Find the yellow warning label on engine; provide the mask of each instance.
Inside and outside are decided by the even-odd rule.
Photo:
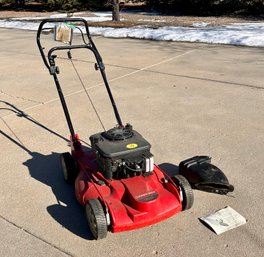
[[[137,148],[139,146],[137,144],[133,143],[131,144],[126,145],[126,148],[131,149]]]

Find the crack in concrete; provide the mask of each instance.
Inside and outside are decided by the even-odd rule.
[[[181,57],[194,51],[198,49],[193,49],[188,51],[170,58],[159,62],[151,65],[149,65],[140,69],[134,70],[134,71],[118,77],[108,80],[110,82],[118,80],[135,74],[139,72],[144,71],[152,67],[157,66],[164,63],[171,61],[174,59]],[[24,109],[23,111],[35,108],[41,105],[43,105],[59,100],[58,96],[57,98],[44,102],[37,102],[38,104]],[[67,97],[81,93],[85,91],[83,88],[82,90],[76,91],[72,93],[68,94],[64,96],[65,98]],[[92,86],[84,89],[92,89],[105,84],[102,82]],[[14,115],[15,114],[10,114],[8,115],[4,115],[3,117]]]
[[[67,256],[71,257],[75,257],[74,255],[67,251],[51,243],[37,235],[27,229],[24,228],[9,220],[1,215],[0,214],[0,219],[4,220],[6,222],[16,228],[31,236],[32,236],[37,239],[48,245],[64,254]]]
[[[0,90],[0,93],[9,97],[19,99],[26,101],[32,102],[40,104],[44,104],[44,102],[40,102],[35,100],[30,99],[20,96],[15,96],[11,94],[7,93],[2,90]]]

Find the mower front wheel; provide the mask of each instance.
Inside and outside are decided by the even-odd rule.
[[[176,175],[172,177],[172,179],[176,185],[180,188],[182,195],[182,211],[184,211],[189,209],[192,207],[194,199],[193,192],[190,184],[186,178],[184,176],[180,175]]]
[[[108,230],[107,225],[107,223],[105,213],[103,207],[101,203],[98,199],[91,199],[86,203],[85,208],[85,212],[89,227],[92,234],[96,240],[105,238],[107,235]]]
[[[73,184],[78,174],[78,171],[76,163],[74,159],[70,153],[69,152],[65,152],[60,155],[60,158],[63,175],[66,182],[70,184]]]

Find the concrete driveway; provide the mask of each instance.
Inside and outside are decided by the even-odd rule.
[[[108,39],[96,36],[94,40],[104,59],[109,80],[124,123],[129,122],[151,142],[155,161],[171,173],[180,161],[195,155],[210,155],[213,159],[213,163],[222,169],[235,187],[235,191],[228,197],[194,190],[195,201],[193,208],[156,225],[135,231],[113,234],[109,233],[106,239],[99,241],[92,240],[82,209],[75,199],[73,188],[65,183],[62,176],[58,157],[60,153],[70,150],[67,142],[69,134],[52,78],[43,64],[36,45],[34,32],[0,29],[0,58],[1,72],[0,95],[0,140],[1,154],[0,177],[0,256],[7,257],[76,256],[80,257],[87,256],[138,256],[211,256],[262,256],[264,248],[263,198],[264,192],[263,152],[264,148],[264,88],[263,83],[264,57],[264,49],[215,45],[147,41],[124,39]],[[60,59],[61,80],[76,131],[84,140],[88,141],[89,135],[102,130],[75,74],[72,68],[65,59]],[[116,125],[113,114],[98,72],[93,72],[93,57],[77,52],[75,61],[106,128]],[[229,205],[248,219],[247,224],[218,236],[199,222],[198,218],[210,213]]]

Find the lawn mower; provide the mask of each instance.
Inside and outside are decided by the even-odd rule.
[[[107,80],[104,63],[90,35],[87,21],[81,18],[53,18],[45,19],[40,23],[37,34],[37,43],[45,65],[53,77],[59,96],[70,132],[71,153],[68,152],[61,154],[60,160],[65,181],[74,184],[76,197],[79,203],[84,206],[86,216],[90,230],[95,239],[106,238],[108,230],[114,233],[146,227],[166,219],[181,211],[191,208],[193,204],[193,194],[191,186],[187,179],[182,175],[169,176],[158,166],[154,164],[154,158],[150,151],[151,147],[149,142],[129,124],[123,124]],[[57,52],[65,51],[73,66],[72,52],[77,49],[87,49],[93,53],[96,60],[95,69],[100,71],[106,91],[109,97],[117,123],[114,127],[90,136],[91,150],[85,150],[81,140],[74,130],[66,102],[58,79],[59,69],[56,64]],[[45,53],[41,41],[41,35],[50,30],[54,33],[54,39],[59,42]],[[73,44],[73,35],[77,37],[75,32],[80,33],[81,44]],[[90,101],[91,99],[84,85],[82,85]],[[190,165],[184,165],[184,169],[190,170]],[[80,75],[74,66],[81,83]]]

